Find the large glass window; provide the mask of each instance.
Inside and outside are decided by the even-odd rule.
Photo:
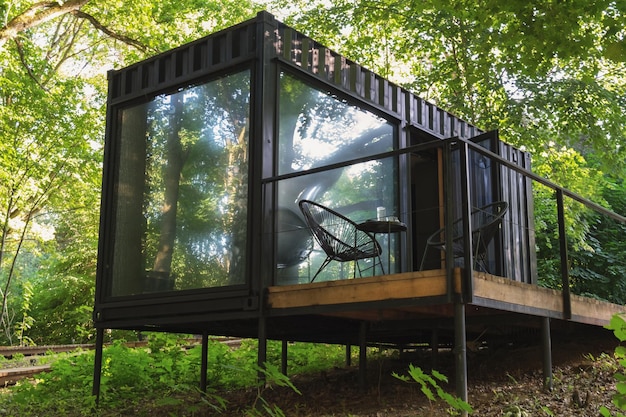
[[[246,261],[249,149],[250,75],[248,70],[170,94],[158,96],[150,102],[121,110],[118,151],[118,164],[114,229],[114,249],[111,273],[111,295],[116,296],[245,284]]]
[[[377,159],[330,170],[330,165],[393,150],[396,142],[394,125],[380,116],[351,104],[327,92],[314,88],[289,74],[282,72],[280,80],[278,166],[278,174],[289,174],[329,166],[327,170],[280,181],[277,185],[276,231],[277,241],[277,284],[307,283],[327,256],[315,243],[299,209],[298,202],[303,199],[311,200],[335,210],[357,223],[377,217],[377,207],[384,207],[387,216],[399,216],[397,196],[397,158]],[[382,257],[386,273],[397,270],[398,238],[394,235],[376,236],[384,250]],[[317,276],[316,281],[347,278],[354,275],[354,262],[332,262]],[[374,260],[366,260],[361,262],[370,263]]]

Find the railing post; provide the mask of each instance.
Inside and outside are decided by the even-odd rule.
[[[447,140],[443,149],[443,164],[444,204],[444,208],[445,252],[445,265],[447,285],[447,297],[450,302],[455,300],[454,268],[453,237],[452,229],[453,231],[454,214],[451,209],[454,205],[454,196],[453,192],[454,184],[454,179],[452,161],[452,156],[453,140]]]
[[[572,314],[571,309],[570,283],[569,276],[569,266],[567,242],[563,196],[563,191],[560,189],[556,189],[556,196],[558,220],[559,239],[560,247],[560,262],[562,287],[563,309],[563,319],[571,319]]]
[[[208,350],[209,338],[208,331],[204,330],[202,334],[201,360],[200,390],[203,394],[207,392],[207,381],[208,359]]]
[[[473,256],[474,252],[472,230],[473,228],[471,211],[472,211],[470,187],[469,158],[469,151],[467,141],[459,142],[460,160],[460,186],[461,196],[462,218],[464,254],[464,275],[461,286],[462,302],[467,303],[471,302],[473,297],[473,273],[474,261]]]

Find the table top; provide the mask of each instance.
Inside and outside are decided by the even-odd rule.
[[[374,233],[391,233],[402,232],[407,230],[407,226],[403,223],[399,221],[377,220],[368,220],[364,222],[357,225],[357,229],[367,232]]]

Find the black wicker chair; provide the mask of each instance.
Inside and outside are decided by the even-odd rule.
[[[334,210],[309,200],[300,200],[299,206],[314,237],[325,253],[327,257],[311,280],[312,283],[319,274],[331,261],[348,262],[353,261],[355,265],[353,277],[356,277],[357,269],[361,277],[362,271],[357,260],[377,258],[383,274],[382,263],[380,257],[381,247],[372,234],[357,229],[357,224]],[[372,268],[377,263],[375,259]]]
[[[483,207],[475,209],[471,212],[472,218],[472,244],[474,251],[474,269],[478,266],[485,272],[489,272],[486,265],[486,261],[488,246],[497,233],[504,216],[508,209],[508,202],[501,201],[492,203]],[[445,251],[446,232],[445,228],[441,228],[428,238],[420,266],[420,270],[423,270],[429,248],[437,249],[441,251]],[[454,258],[462,258],[464,254],[462,229],[463,225],[462,219],[457,219],[453,224],[453,230],[452,237]]]

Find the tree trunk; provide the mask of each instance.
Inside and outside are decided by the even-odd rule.
[[[181,127],[183,108],[182,97],[176,96],[172,96],[174,108],[174,113],[171,120],[171,126],[167,143],[167,161],[164,174],[164,182],[165,186],[164,195],[164,200],[162,208],[161,231],[158,248],[153,267],[153,271],[157,272],[166,273],[170,273],[176,234],[176,221],[179,193],[181,172],[184,164],[183,151],[179,135]]]

